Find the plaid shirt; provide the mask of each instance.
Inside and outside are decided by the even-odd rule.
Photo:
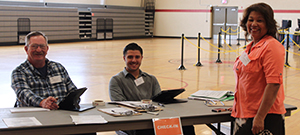
[[[56,62],[50,61],[46,58],[47,70],[47,77],[42,77],[39,71],[27,60],[15,69],[12,73],[12,82],[11,88],[16,92],[17,99],[16,105],[19,107],[28,106],[39,106],[40,102],[44,99],[50,96],[55,97],[53,98],[58,98],[58,103],[67,95],[69,91],[77,89],[77,88],[72,81],[69,76],[65,68],[61,64]]]

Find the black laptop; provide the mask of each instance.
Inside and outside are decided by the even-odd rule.
[[[94,106],[92,104],[88,105],[81,105],[79,104],[80,98],[80,96],[88,89],[84,87],[85,88],[79,88],[81,89],[74,90],[68,93],[66,97],[60,102],[58,106],[60,107],[58,108],[64,110],[77,111],[81,112],[83,111],[94,108]]]
[[[187,102],[187,100],[183,99],[174,99],[175,97],[185,91],[185,89],[173,89],[169,90],[164,90],[162,91],[158,94],[152,98],[152,101],[165,104],[176,103],[180,103]]]

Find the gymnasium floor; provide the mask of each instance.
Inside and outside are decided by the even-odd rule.
[[[240,52],[234,52],[224,43],[222,49],[225,49],[226,53],[220,53],[220,59],[223,63],[219,64],[215,63],[217,59],[217,49],[212,46],[218,44],[213,40],[201,41],[201,48],[206,49],[201,51],[201,57],[200,61],[203,66],[199,67],[194,66],[197,62],[197,49],[193,44],[197,45],[197,40],[193,39],[185,40],[184,51],[184,59],[183,64],[187,70],[177,70],[181,62],[181,39],[177,38],[146,38],[142,39],[132,39],[118,40],[96,41],[61,43],[49,43],[50,49],[47,55],[49,59],[62,63],[66,68],[77,87],[87,87],[88,91],[82,96],[82,103],[90,103],[95,99],[102,99],[109,102],[108,88],[108,84],[111,77],[121,71],[125,66],[122,56],[122,52],[125,45],[131,42],[135,42],[142,46],[144,53],[141,69],[156,76],[160,84],[162,89],[183,88],[187,90],[177,98],[186,98],[191,94],[199,90],[229,90],[234,91],[235,85],[235,80],[232,68],[233,62]],[[0,108],[13,107],[15,100],[15,95],[13,91],[10,87],[10,75],[12,70],[26,59],[26,54],[22,45],[14,46],[0,46],[0,86],[2,90],[0,92]],[[300,95],[298,91],[300,78],[300,58],[297,45],[292,47],[288,50],[296,54],[289,53],[289,58],[288,63],[293,67],[289,68],[284,68],[284,84],[286,98],[284,103],[300,107]],[[286,135],[300,134],[300,113],[294,110],[291,117],[286,117]],[[196,125],[196,131],[197,135],[208,135],[212,134],[210,129],[203,125]],[[246,42],[241,41],[242,46],[236,46],[237,42],[232,40],[232,50],[240,49]],[[98,135],[113,135],[115,132],[103,132]]]

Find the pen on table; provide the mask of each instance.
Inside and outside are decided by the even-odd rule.
[[[55,98],[56,101],[54,101],[50,104],[52,105],[53,103],[57,103],[58,98]]]
[[[217,103],[212,100],[209,100],[215,105]]]
[[[160,106],[165,107],[164,104],[160,103],[157,104]]]
[[[224,107],[225,105],[221,100],[220,102]]]
[[[129,104],[135,107],[140,107],[138,105],[131,103]]]

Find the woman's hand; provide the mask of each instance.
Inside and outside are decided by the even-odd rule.
[[[280,84],[272,83],[268,83],[266,87],[265,86],[265,90],[261,104],[258,110],[256,115],[253,120],[253,122],[252,129],[251,129],[253,134],[257,134],[263,130],[264,130],[264,120],[268,112],[272,106],[276,99],[277,94],[280,86]]]
[[[260,118],[259,119],[256,115],[253,120],[253,122],[252,129],[251,129],[253,134],[255,135],[259,133],[263,130],[264,130],[264,119]]]

